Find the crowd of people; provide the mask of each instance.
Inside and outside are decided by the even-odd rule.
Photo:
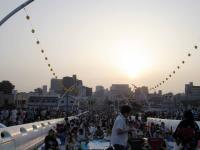
[[[77,117],[69,121],[67,117],[65,119],[65,124],[57,124],[56,128],[49,131],[49,135],[45,138],[45,148],[49,150],[49,147],[54,147],[51,149],[59,149],[59,145],[63,147],[67,150],[74,150],[83,149],[87,144],[90,140],[96,139],[103,139],[108,138],[111,133],[112,127],[114,120],[114,114],[110,114],[107,112],[101,113],[91,112],[89,113],[81,116],[77,118]]]
[[[0,123],[1,123],[6,126],[10,126],[19,125],[23,124],[28,123],[39,121],[56,118],[64,117],[65,115],[65,113],[64,112],[56,111],[51,111],[39,109],[26,109],[7,108],[4,108],[0,109]]]
[[[151,150],[171,150],[176,148],[174,147],[183,147],[176,149],[193,150],[199,145],[200,130],[198,126],[195,121],[195,116],[196,110],[182,112],[178,115],[182,120],[175,131],[174,133],[172,128],[166,127],[164,122],[156,123],[151,122],[147,122],[147,117],[151,117],[166,118],[168,114],[164,112],[158,113],[153,112],[143,113],[141,117],[136,114],[131,113],[131,108],[126,105],[121,108],[120,113],[108,111],[102,112],[92,111],[80,116],[77,116],[70,120],[64,112],[55,111],[39,110],[30,110],[8,109],[2,109],[0,112],[0,122],[8,126],[16,125],[55,118],[64,117],[65,115],[65,123],[61,124],[57,124],[56,127],[52,128],[49,132],[45,139],[45,145],[43,148],[46,150],[56,150],[60,149],[65,150],[78,150],[85,149],[90,141],[95,140],[100,140],[111,144],[107,144],[107,148],[111,150]]]
[[[135,117],[129,117],[130,113],[128,107],[124,108],[126,109],[121,109],[121,112],[119,114],[111,112],[102,112],[104,113],[94,112],[94,111],[82,116],[76,118],[71,120],[65,119],[65,124],[57,124],[57,127],[49,131],[49,135],[45,139],[45,144],[44,149],[49,150],[55,149],[76,150],[84,150],[88,149],[83,145],[87,145],[90,141],[95,140],[103,139],[111,143],[107,145],[107,149],[114,150],[165,150],[181,149],[186,150],[193,150],[197,147],[200,133],[198,125],[194,122],[194,116],[191,111],[187,111],[183,114],[184,118],[180,123],[177,128],[175,132],[173,132],[172,128],[167,128],[163,122],[157,124],[155,123],[148,123],[145,117],[140,118],[136,115]]]
[[[184,108],[181,108],[183,107],[177,109],[173,111],[168,112],[170,111],[147,111],[146,114],[148,117],[160,118],[165,119],[174,119],[181,120],[183,117],[185,111],[189,109]],[[200,121],[200,109],[199,109],[200,107],[196,107],[192,106],[190,109],[190,111],[191,109],[194,116],[194,118],[196,121]]]

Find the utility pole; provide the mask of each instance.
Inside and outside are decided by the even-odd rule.
[[[1,20],[0,21],[0,25],[1,27],[3,23],[4,23],[11,17],[19,11],[34,1],[35,0],[29,0],[25,2],[16,8],[7,15]]]

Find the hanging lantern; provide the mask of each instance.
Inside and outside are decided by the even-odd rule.
[[[172,72],[175,74],[175,71]]]
[[[186,61],[182,61],[182,64],[186,63],[184,62]]]
[[[59,77],[55,76],[56,79]]]
[[[27,15],[26,18],[28,21],[30,18],[30,16]]]
[[[46,58],[45,56],[45,60],[48,60],[47,56]]]
[[[168,78],[165,79],[168,80]]]
[[[189,58],[191,55],[189,52],[188,54]]]
[[[48,67],[50,67],[50,64],[48,64]]]
[[[193,47],[196,49],[198,49],[198,46],[196,45]]]
[[[55,76],[55,73],[52,74]]]
[[[177,66],[177,69],[180,69],[180,66]]]
[[[162,85],[162,83],[159,84]]]
[[[39,44],[40,44],[39,40],[38,39],[36,43]]]
[[[52,67],[50,70],[51,71],[53,71]]]
[[[161,81],[164,83],[165,83],[165,81]]]
[[[44,50],[41,50],[41,53],[44,53]]]
[[[33,29],[30,31],[33,33],[35,33],[35,30]]]
[[[172,77],[171,73],[169,76],[170,77]]]

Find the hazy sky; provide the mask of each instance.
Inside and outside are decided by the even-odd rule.
[[[183,59],[187,62],[176,75],[166,84],[159,88],[165,92],[184,92],[184,84],[193,81],[195,85],[200,85],[200,47],[197,51],[193,48],[195,44],[200,45],[200,1],[196,0],[110,0],[35,0],[27,9],[30,14],[33,24],[41,42],[41,46],[45,49],[47,55],[59,78],[68,75],[77,74],[79,79],[82,79],[85,85],[93,87],[96,85],[103,85],[108,88],[113,83],[125,83],[129,84],[134,83],[138,86],[153,86],[160,82],[180,64]],[[9,80],[15,85],[17,90],[22,91],[29,91],[44,84],[49,84],[52,77],[44,60],[40,52],[40,47],[36,45],[28,21],[26,20],[24,11],[20,11],[0,28],[0,80]],[[0,0],[0,18],[2,18],[12,10],[26,0]],[[187,56],[189,51],[193,55],[189,59]]]

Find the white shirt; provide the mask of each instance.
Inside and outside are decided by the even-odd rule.
[[[89,131],[92,135],[93,136],[95,134],[96,130],[96,128],[92,126],[90,128],[89,126]]]
[[[126,121],[125,117],[121,114],[119,114],[116,119],[113,126],[112,130],[111,139],[111,145],[113,145],[117,144],[125,146],[127,145],[128,137],[128,132],[120,134],[117,134],[117,129],[127,129]]]

